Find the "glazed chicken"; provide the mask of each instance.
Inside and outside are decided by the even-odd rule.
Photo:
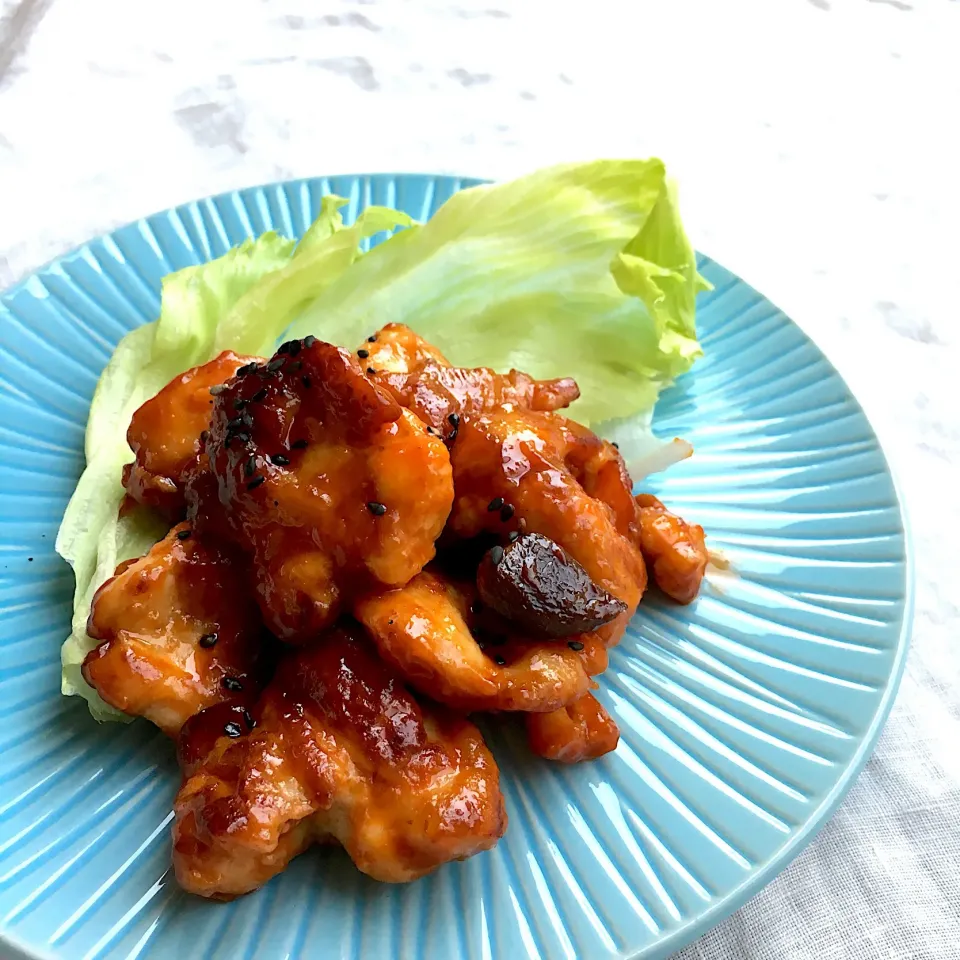
[[[185,522],[175,528],[143,558],[120,565],[115,576],[103,584],[94,595],[87,630],[91,637],[102,642],[87,655],[82,667],[83,676],[107,703],[130,715],[145,717],[171,736],[176,736],[186,719],[218,702],[245,702],[256,696],[263,659],[260,617],[245,584],[244,567],[228,548],[199,541]]]
[[[636,496],[618,448],[561,413],[580,393],[572,378],[537,381],[523,372],[459,368],[406,326],[390,323],[352,354],[312,337],[286,342],[269,361],[226,353],[176,378],[135,413],[127,435],[135,458],[123,471],[128,497],[178,524],[143,558],[122,564],[94,596],[87,632],[99,643],[84,660],[83,675],[108,704],[151,721],[177,740],[183,781],[175,802],[174,867],[181,886],[204,897],[228,899],[257,889],[313,843],[340,843],[360,870],[381,881],[405,882],[494,846],[507,825],[498,769],[467,712],[518,713],[533,753],[564,764],[596,759],[617,748],[618,726],[591,691],[647,587],[647,571],[665,594],[685,604],[696,596],[708,561],[702,527],[684,522],[650,494]]]
[[[525,720],[529,746],[534,753],[547,759],[568,763],[575,763],[597,758],[616,749],[619,739],[619,729],[605,709],[593,695],[589,692],[564,708],[547,713],[527,714]]]
[[[310,338],[285,344],[270,362],[243,367],[216,398],[206,448],[220,504],[237,542],[252,555],[258,598],[267,626],[284,641],[305,642],[332,624],[351,596],[369,588],[404,585],[431,559],[453,501],[452,471],[446,447],[416,416],[401,407],[389,393],[372,383],[349,354],[331,345]]]
[[[571,704],[589,689],[589,674],[607,665],[604,645],[590,637],[559,643],[542,641],[512,632],[508,623],[498,623],[504,633],[482,628],[483,609],[478,606],[476,588],[467,582],[455,582],[436,569],[427,568],[403,588],[365,598],[356,605],[355,614],[369,632],[383,658],[398,668],[413,686],[441,702],[462,710],[549,711]]]
[[[511,405],[539,411],[552,411],[566,407],[579,397],[579,388],[571,377],[538,382],[524,373],[513,370],[506,374],[499,374],[488,368],[461,368],[452,366],[436,348],[403,324],[388,324],[364,342],[357,352],[372,380],[387,389],[404,406],[410,409],[436,430],[449,433],[452,426],[449,418],[473,415]]]
[[[206,897],[229,898],[257,888],[313,842],[339,841],[360,870],[381,881],[402,882],[420,877],[447,861],[463,859],[495,845],[507,823],[497,767],[475,726],[463,718],[418,704],[406,690],[401,679],[377,658],[364,638],[337,628],[312,647],[289,654],[249,715],[225,705],[196,716],[183,730],[179,752],[186,779],[175,801],[174,867],[183,888]]]
[[[184,489],[188,471],[196,468],[196,462],[201,452],[201,433],[206,430],[210,420],[212,401],[211,389],[215,391],[251,358],[225,351],[212,361],[193,368],[173,380],[135,412],[127,432],[127,439],[136,459],[124,468],[123,482],[129,496],[137,502],[153,508],[173,522],[182,519],[186,509]]]
[[[643,554],[651,568],[655,582],[666,595],[683,604],[690,604],[698,594],[708,561],[704,532],[701,526],[688,523],[669,511],[657,498],[649,494],[640,494],[635,498],[640,512],[640,543]]]
[[[522,530],[539,532],[559,545],[586,569],[594,581],[626,604],[625,613],[602,631],[607,643],[616,642],[634,610],[646,586],[646,572],[639,546],[639,515],[624,462],[615,447],[573,421],[554,412],[579,397],[577,386],[571,379],[538,382],[516,371],[503,375],[484,369],[453,368],[438,351],[404,326],[391,324],[379,331],[361,348],[376,380],[447,439],[453,467],[455,498],[445,537],[472,538],[483,532],[503,537]]]

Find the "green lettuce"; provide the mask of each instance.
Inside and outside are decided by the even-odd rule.
[[[92,400],[85,438],[86,466],[68,506],[58,533],[56,550],[73,567],[75,578],[74,610],[71,633],[61,648],[63,694],[84,696],[97,720],[126,718],[103,701],[81,676],[82,660],[95,645],[86,628],[93,594],[123,560],[143,555],[168,529],[150,510],[138,509],[119,517],[119,509],[124,496],[120,473],[133,456],[126,440],[126,430],[134,411],[175,376],[218,355],[224,349],[256,355],[269,354],[298,309],[359,256],[361,239],[412,222],[405,214],[383,208],[369,208],[352,227],[344,228],[338,208],[347,202],[334,196],[324,198],[320,214],[299,244],[272,232],[246,241],[214,261],[181,270],[163,279],[159,319],[128,333],[118,345],[98,383]]]
[[[570,414],[587,424],[651,411],[661,388],[687,369],[701,353],[695,331],[695,298],[706,285],[697,272],[694,251],[683,229],[674,186],[659,159],[564,164],[533,173],[510,182],[469,188],[451,197],[426,224],[401,231],[343,272],[316,297],[290,330],[293,337],[311,333],[350,346],[389,321],[406,323],[460,365],[524,370],[537,377],[573,376],[582,393]]]
[[[574,376],[582,391],[570,414],[619,442],[637,479],[690,454],[683,441],[659,441],[649,427],[658,393],[701,355],[695,328],[695,296],[708,286],[697,272],[694,252],[683,230],[674,187],[659,159],[563,164],[506,183],[469,188],[450,198],[425,225],[390,207],[370,207],[346,227],[339,209],[347,202],[336,196],[323,197],[320,214],[298,244],[272,233],[247,241],[213,262],[179,271],[163,280],[160,318],[123,338],[103,373],[92,402],[86,437],[87,465],[63,519],[56,549],[74,568],[76,587],[72,633],[63,646],[63,693],[84,695],[97,719],[123,719],[83,681],[79,665],[94,643],[85,632],[92,596],[121,560],[143,554],[166,530],[149,511],[137,509],[120,518],[122,466],[133,458],[124,437],[133,411],[173,377],[225,350],[268,356],[280,338],[310,334],[351,348],[386,322],[403,322],[437,345],[455,364],[524,370],[537,377]],[[383,231],[392,235],[369,253],[361,253],[362,241]]]

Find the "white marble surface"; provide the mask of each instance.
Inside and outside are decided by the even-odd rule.
[[[194,197],[277,178],[361,170],[427,170],[501,177],[556,160],[603,155],[661,155],[680,181],[686,220],[696,244],[776,300],[816,338],[852,384],[878,429],[906,492],[917,557],[917,612],[913,647],[899,699],[875,756],[840,811],[811,848],[766,891],[682,956],[693,958],[947,958],[960,952],[960,664],[956,537],[958,530],[960,250],[960,2],[953,0],[591,0],[164,0],[0,0],[0,288],[76,244],[117,224]]]

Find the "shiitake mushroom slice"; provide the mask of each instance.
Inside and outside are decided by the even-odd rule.
[[[536,533],[527,533],[505,546],[494,546],[484,554],[477,571],[477,585],[481,601],[506,619],[539,637],[560,638],[592,631],[616,618],[626,610],[626,605],[594,582],[583,567],[551,539]]]

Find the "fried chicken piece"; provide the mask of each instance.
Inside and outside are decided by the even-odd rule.
[[[384,882],[405,882],[421,877],[447,861],[464,859],[493,846],[504,833],[507,821],[497,767],[475,726],[463,718],[417,704],[398,677],[376,658],[367,641],[337,628],[311,647],[289,654],[248,718],[221,705],[196,717],[184,728],[179,750],[186,777],[175,802],[174,865],[178,881],[188,892],[224,899],[252,891],[285,868],[291,859],[316,841],[338,840],[362,872]]]
[[[696,598],[707,566],[708,556],[703,528],[696,524],[688,523],[669,511],[654,495],[641,494],[636,497],[640,515],[640,545],[644,556],[651,567],[654,580],[663,592],[682,604],[689,604]]]
[[[450,416],[467,416],[500,409],[506,404],[542,411],[551,411],[566,407],[579,397],[579,389],[572,377],[537,381],[524,373],[513,370],[506,374],[499,374],[488,368],[462,368],[452,366],[438,350],[403,324],[388,324],[361,346],[359,353],[373,381],[386,388],[399,402],[437,430],[446,433],[451,429]]]
[[[399,406],[389,393],[369,381],[349,353],[310,337],[285,344],[269,363],[242,368],[215,401],[206,450],[216,480],[219,503],[237,541],[254,556],[258,599],[270,630],[285,640],[303,643],[334,622],[344,603],[357,591],[405,584],[435,555],[434,543],[444,527],[453,498],[452,473],[446,446],[415,415]]]
[[[539,382],[516,370],[504,376],[485,369],[452,368],[442,354],[404,325],[388,324],[361,348],[373,380],[386,386],[393,396],[446,438],[454,468],[455,503],[445,536],[473,537],[482,532],[505,536],[514,530],[541,533],[566,550],[599,585],[627,604],[627,612],[601,631],[609,644],[621,636],[646,586],[646,571],[639,549],[639,511],[633,499],[629,475],[617,449],[585,427],[553,412],[568,405],[580,395],[575,381],[569,378]]]
[[[574,763],[597,758],[615,750],[619,740],[619,729],[600,702],[590,693],[586,693],[579,699],[566,707],[549,713],[527,714],[525,720],[528,741],[532,751],[541,757],[567,763]]]
[[[457,582],[430,566],[402,588],[363,598],[355,606],[355,616],[367,629],[383,658],[400,670],[411,685],[442,703],[466,711],[551,711],[575,701],[589,689],[589,674],[606,668],[606,651],[602,640],[589,633],[561,641],[546,641],[511,632],[511,626],[478,606],[476,588],[468,582]]]
[[[192,535],[188,523],[178,525],[144,557],[119,565],[115,576],[103,584],[94,595],[87,630],[92,638],[103,641],[84,658],[82,675],[107,703],[130,715],[146,717],[170,736],[176,736],[184,722],[202,709],[223,701],[241,702],[255,697],[260,681],[261,622],[255,605],[250,598],[242,568],[233,553],[220,545],[202,542]]]
[[[636,539],[639,534],[638,511],[631,494],[629,478],[617,449],[585,428],[559,414],[517,409],[462,419],[451,452],[456,497],[447,528],[448,534],[470,539],[484,532],[504,537],[513,531],[538,532],[556,543],[584,568],[594,582],[627,605],[625,613],[599,630],[609,644],[617,641],[635,610],[646,585],[646,570]]]
[[[208,426],[212,408],[211,389],[231,378],[237,369],[252,360],[226,350],[213,360],[176,377],[134,413],[127,432],[127,439],[136,459],[124,467],[123,482],[129,496],[137,502],[153,508],[173,522],[183,519],[186,506],[183,490],[185,473],[196,461],[201,449],[200,435]]]

